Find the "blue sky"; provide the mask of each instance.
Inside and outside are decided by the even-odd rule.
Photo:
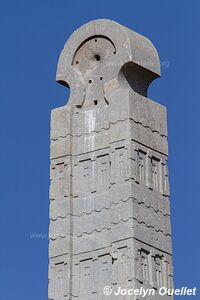
[[[1,236],[0,292],[3,300],[19,299],[24,300],[40,300],[47,299],[48,239],[30,239],[30,233],[47,233],[48,229],[49,154],[50,114],[51,109],[65,104],[68,97],[68,90],[55,82],[55,74],[58,57],[64,44],[72,32],[82,24],[92,19],[101,18],[112,19],[148,37],[155,45],[159,53],[162,64],[162,77],[154,82],[149,89],[149,97],[167,106],[168,110],[169,154],[173,243],[175,286],[199,287],[200,267],[199,211],[200,211],[199,183],[200,157],[200,120],[199,79],[200,61],[199,57],[200,37],[198,30],[200,26],[199,16],[200,4],[196,1],[166,1],[103,0],[99,1],[43,0],[28,1],[20,0],[0,0],[0,35],[1,39],[0,54],[0,65],[1,71],[0,90],[1,108],[0,112],[1,148],[0,164],[1,204],[0,232]]]

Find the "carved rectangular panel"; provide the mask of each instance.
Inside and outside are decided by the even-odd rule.
[[[50,299],[55,300],[66,300],[69,293],[69,269],[68,265],[64,260],[57,258],[55,262],[55,260],[50,261],[49,272],[49,295]]]
[[[146,175],[147,169],[147,164],[146,166],[147,162],[146,160],[147,158],[147,153],[144,151],[140,149],[138,149],[137,152],[137,160],[136,171],[136,175],[137,181],[142,182],[145,184],[146,182],[147,173]]]
[[[79,183],[80,193],[87,193],[91,191],[92,183],[92,167],[91,160],[89,159],[82,161],[79,162]]]
[[[92,278],[93,274],[92,269],[92,259],[85,259],[87,260],[80,261],[80,294],[83,295],[89,295],[91,294],[92,284]]]
[[[109,187],[110,177],[110,167],[109,154],[97,157],[97,177],[96,179],[98,187],[98,192],[100,189],[100,191],[108,188]]]

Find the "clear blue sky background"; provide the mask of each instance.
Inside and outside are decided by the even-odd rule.
[[[200,60],[199,56],[200,40],[199,30],[200,26],[199,16],[200,6],[198,1],[166,1],[103,0],[99,1],[43,0],[28,1],[24,0],[0,0],[0,36],[1,40],[0,53],[0,94],[1,106],[0,115],[1,144],[0,167],[1,200],[0,235],[1,239],[0,256],[0,294],[2,300],[42,300],[47,299],[48,239],[30,239],[30,233],[48,233],[49,152],[50,112],[52,108],[64,105],[68,97],[68,91],[55,82],[55,74],[58,57],[65,42],[74,30],[87,21],[98,18],[110,18],[150,38],[157,48],[162,62],[166,62],[170,65],[162,67],[162,78],[155,81],[150,88],[149,97],[167,106],[168,110],[169,150],[169,161],[171,192],[171,199],[175,284],[177,288],[181,286],[200,287],[200,242],[199,238],[200,224],[200,199],[199,195],[200,179],[200,116],[199,84]],[[194,299],[200,299],[199,295]]]

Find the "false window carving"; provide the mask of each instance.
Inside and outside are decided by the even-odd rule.
[[[62,195],[63,193],[63,179],[64,175],[63,177],[64,173],[63,175],[64,167],[64,163],[60,163],[62,164],[57,164],[56,169],[57,172],[56,173],[57,176],[56,177],[57,193],[57,195]]]
[[[50,195],[50,199],[54,200],[55,199],[60,200],[62,199],[69,194],[69,183],[70,177],[68,164],[65,162],[61,162],[51,166],[51,178]]]
[[[54,294],[55,296],[55,300],[64,300],[67,293],[67,285],[68,281],[67,274],[67,264],[63,263],[59,263],[55,265],[55,290]]]
[[[169,196],[169,188],[168,169],[167,161],[165,160],[162,164],[162,183],[163,193],[165,196]]]
[[[99,269],[100,283],[102,287],[103,286],[110,284],[111,278],[111,256],[108,254],[104,255],[99,257],[100,268]]]
[[[145,283],[149,283],[150,281],[150,267],[149,256],[150,252],[143,249],[142,249],[138,251],[138,258],[139,262],[138,269],[139,274],[138,278],[140,282]]]
[[[97,175],[98,189],[104,189],[109,187],[110,168],[109,157],[108,155],[104,155],[97,158]]]
[[[155,274],[156,281],[156,285],[158,288],[163,286],[164,285],[163,278],[163,256],[157,255],[154,258]]]
[[[158,190],[160,189],[160,160],[155,157],[152,156],[151,161],[151,168],[152,184],[152,188]]]
[[[118,249],[119,254],[119,258],[116,261],[116,262],[118,266],[118,282],[120,281],[124,281],[128,279],[128,260],[127,251],[127,247],[123,247],[125,248]]]
[[[125,179],[127,175],[127,158],[126,149],[124,147],[116,149],[116,181],[120,181]]]
[[[171,288],[172,287],[171,284],[170,267],[169,262],[165,261],[164,264],[164,286],[168,288]]]
[[[81,161],[80,164],[80,172],[79,181],[80,191],[83,192],[89,192],[91,189],[91,178],[92,180],[91,172],[92,174],[91,169],[92,169],[91,160],[89,159],[90,160]]]
[[[142,181],[140,182],[146,183],[146,170],[147,172],[146,163],[146,157],[147,153],[139,149],[137,151],[137,164],[136,175],[137,181]]]
[[[88,293],[91,291],[92,283],[92,260],[90,259],[82,261],[81,262],[81,275],[80,290],[81,294]]]

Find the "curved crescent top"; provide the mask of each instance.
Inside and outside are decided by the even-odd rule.
[[[102,36],[108,40],[112,43],[116,50],[115,56],[113,62],[116,62],[122,66],[128,62],[132,62],[149,71],[153,73],[155,77],[160,76],[160,63],[158,54],[154,46],[148,39],[141,35],[113,21],[105,19],[98,19],[85,24],[82,26],[72,34],[66,43],[61,53],[58,64],[57,69],[56,80],[61,83],[65,85],[70,86],[74,84],[74,79],[78,80],[78,77],[81,80],[78,73],[74,71],[73,60],[76,53],[81,46],[88,40],[93,37],[98,36]]]

